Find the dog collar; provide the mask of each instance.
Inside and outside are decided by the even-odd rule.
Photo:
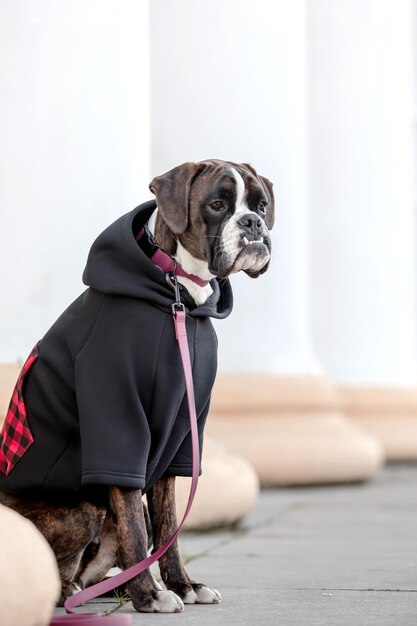
[[[211,282],[208,280],[202,280],[197,276],[186,272],[178,262],[172,257],[159,248],[146,226],[144,226],[136,236],[136,240],[142,249],[152,262],[156,265],[163,271],[168,274],[173,274],[177,276],[186,278],[192,281],[202,288],[206,286]]]

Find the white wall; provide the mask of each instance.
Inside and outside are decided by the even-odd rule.
[[[61,312],[82,291],[81,275],[89,248],[97,233],[114,219],[148,197],[148,180],[182,161],[214,157],[250,162],[275,183],[277,214],[271,270],[255,282],[244,275],[232,277],[236,302],[233,316],[216,324],[220,340],[220,367],[224,370],[264,370],[297,374],[321,372],[320,362],[330,377],[343,382],[416,382],[416,345],[415,216],[412,205],[411,143],[412,139],[411,0],[211,0],[151,0],[149,57],[148,0],[11,0],[0,4],[0,362],[21,359]],[[150,136],[150,94],[152,98],[152,163]]]
[[[304,0],[257,0],[214,0],[205,3],[192,0],[152,0],[151,7],[152,94],[153,129],[152,134],[152,174],[159,174],[184,161],[218,158],[240,162],[249,161],[262,174],[274,181],[277,204],[277,218],[273,236],[273,260],[269,272],[255,281],[244,275],[232,277],[235,295],[235,310],[231,317],[216,324],[220,340],[220,368],[226,370],[267,370],[289,373],[303,373],[319,370],[309,340],[306,271],[308,202],[306,66],[306,12]]]
[[[24,358],[30,349],[67,305],[84,289],[81,276],[89,248],[96,235],[114,219],[148,198],[150,113],[149,74],[148,3],[144,0],[11,0],[0,3],[0,279],[1,296],[0,317],[0,363]]]
[[[327,371],[333,379],[344,383],[391,384],[415,385],[417,376],[416,305],[416,229],[412,158],[413,124],[412,104],[413,73],[412,0],[313,0],[309,5],[309,38],[311,158],[312,187],[311,254],[310,286],[315,347]]]

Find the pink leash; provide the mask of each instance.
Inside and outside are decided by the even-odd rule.
[[[181,522],[170,539],[154,553],[140,562],[118,574],[91,586],[71,596],[66,600],[64,605],[68,615],[61,615],[53,617],[50,626],[70,625],[77,626],[127,626],[131,625],[131,616],[126,614],[107,616],[103,614],[89,613],[77,614],[73,609],[78,606],[126,583],[156,562],[169,548],[177,537],[190,511],[197,487],[200,461],[199,456],[199,443],[192,371],[186,328],[186,314],[184,306],[180,300],[178,287],[175,276],[173,276],[176,295],[176,301],[172,306],[176,335],[179,347],[186,386],[187,399],[190,419],[192,446],[192,480],[187,505]]]

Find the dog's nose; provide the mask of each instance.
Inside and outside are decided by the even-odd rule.
[[[253,213],[248,213],[243,215],[237,222],[238,225],[248,232],[254,236],[262,232],[262,225],[263,227],[262,221],[258,215],[252,212]]]

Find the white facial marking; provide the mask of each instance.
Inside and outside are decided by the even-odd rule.
[[[245,185],[242,177],[233,166],[231,170],[236,182],[236,197],[235,212],[226,224],[221,235],[222,239],[222,250],[228,260],[228,264],[235,266],[233,270],[235,272],[240,270],[249,269],[256,271],[260,270],[269,260],[269,255],[262,254],[258,256],[254,255],[246,255],[234,263],[239,254],[242,250],[242,242],[245,247],[250,246],[254,251],[263,251],[263,244],[248,240],[246,236],[242,237],[242,231],[238,223],[242,216],[251,212],[245,200]],[[266,232],[267,228],[262,217],[257,215],[262,220]]]
[[[247,212],[249,210],[246,203],[244,202],[245,188],[244,180],[243,179],[236,169],[232,167],[231,170],[236,181],[236,191],[237,195],[236,198],[236,212],[241,211]]]
[[[238,250],[238,244],[240,237],[239,228],[237,223],[241,216],[249,212],[249,209],[247,205],[244,201],[245,187],[244,182],[242,178],[235,168],[231,168],[232,173],[236,181],[236,198],[235,211],[233,215],[224,227],[222,235],[223,245],[223,250],[231,255],[237,256]]]

